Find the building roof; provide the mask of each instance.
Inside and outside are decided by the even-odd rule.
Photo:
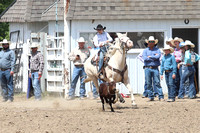
[[[64,20],[64,0],[58,0],[57,6],[56,7],[56,2],[55,2],[48,8],[43,12],[42,16],[42,20],[44,21],[57,20],[55,19],[60,20]],[[56,16],[56,11],[57,13],[57,19]]]
[[[56,0],[16,0],[16,2],[7,9],[6,9],[7,11],[2,14],[1,17],[0,22],[34,22],[43,21],[42,18],[42,13],[53,4]]]
[[[194,18],[192,19],[200,18],[200,0],[177,0],[179,1],[173,0],[66,0],[69,5],[67,15],[67,19],[74,20],[89,20],[94,19],[105,20],[103,19],[109,20],[113,19],[120,20],[126,19],[130,20],[143,19],[189,19]],[[11,5],[1,16],[0,22],[30,22],[45,21],[56,20],[56,7],[55,0],[15,0],[16,2]],[[57,20],[63,20],[64,14],[63,16],[64,11],[63,4],[64,0],[58,0],[57,11],[58,17],[57,15]]]
[[[200,18],[200,0],[70,0],[70,2],[67,15],[67,19],[75,20],[84,19],[86,20],[91,19],[97,19],[101,20],[106,19],[106,20],[115,19],[119,20],[126,19],[134,20],[137,19],[184,19],[196,18]]]

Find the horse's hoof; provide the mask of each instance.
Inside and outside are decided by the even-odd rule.
[[[125,101],[123,97],[118,98],[120,99],[120,103],[125,103]]]
[[[120,103],[125,103],[125,100],[124,99],[120,99]]]
[[[135,109],[137,108],[137,104],[136,103],[132,103],[132,108]]]

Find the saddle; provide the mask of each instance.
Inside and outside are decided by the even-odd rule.
[[[104,57],[103,66],[101,70],[98,74],[98,76],[102,81],[105,77],[106,79],[105,67],[108,66],[108,62],[109,62],[111,56],[109,52],[110,52],[111,49],[111,51],[113,50],[109,47],[113,45],[113,44],[110,43],[109,45],[108,43],[109,46],[107,46],[107,51],[108,52],[104,53]],[[95,54],[95,55],[91,60],[91,64],[97,67],[98,70],[98,66],[100,57],[99,52],[100,54],[99,50],[97,54]]]
[[[107,58],[104,54],[104,59],[103,66],[101,70],[98,74],[99,79],[103,80],[103,82],[105,77],[106,79],[106,75],[105,68],[108,64],[108,62],[110,59],[108,56]],[[98,53],[98,57],[94,56],[91,61],[91,64],[97,67],[98,70],[99,59],[100,59],[99,54]]]

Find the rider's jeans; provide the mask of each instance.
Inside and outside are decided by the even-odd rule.
[[[100,55],[99,64],[99,68],[98,72],[100,72],[100,71],[103,66],[104,59],[104,55],[106,52],[106,47],[104,46],[100,48]]]

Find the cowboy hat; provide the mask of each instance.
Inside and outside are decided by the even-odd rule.
[[[174,47],[173,38],[169,38],[166,42],[166,43],[168,46],[170,42]]]
[[[185,42],[181,42],[179,45],[180,48],[183,48],[185,45],[186,47]]]
[[[172,51],[170,52],[173,53],[174,51],[174,49],[168,45],[166,45],[163,49],[163,51],[168,50]]]
[[[172,40],[173,44],[175,41],[183,42],[183,39],[181,38],[175,37],[173,41]]]
[[[80,37],[77,41],[78,43],[83,42],[85,43],[85,39],[82,37]]]
[[[31,47],[32,48],[38,48],[39,46],[40,45],[36,42],[32,42]]]
[[[98,30],[105,30],[107,28],[105,27],[104,27],[100,24],[98,24],[96,28],[93,29]]]
[[[145,41],[147,43],[150,41],[155,41],[155,45],[156,44],[158,43],[158,39],[154,39],[154,36],[149,36],[149,37],[148,41],[146,38]]]
[[[10,44],[9,40],[8,42],[7,39],[3,39],[2,43],[1,41],[0,44]]]
[[[191,41],[187,40],[185,41],[185,46],[188,45],[192,47],[193,49],[195,46]]]

